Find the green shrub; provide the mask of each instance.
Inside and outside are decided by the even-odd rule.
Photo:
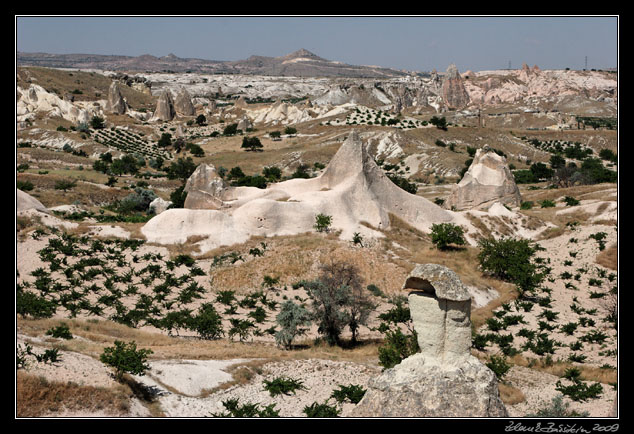
[[[229,339],[233,339],[234,335],[238,335],[240,342],[242,342],[250,336],[255,325],[254,323],[248,320],[231,318],[230,320],[231,327],[228,332]]]
[[[377,286],[373,284],[371,284],[367,286],[367,290],[371,292],[374,296],[378,297],[385,298],[387,297],[385,293]]]
[[[384,344],[378,349],[379,363],[384,369],[388,369],[394,367],[406,358],[420,351],[415,331],[412,334],[406,335],[399,329],[389,330],[384,332]]]
[[[341,411],[337,407],[329,405],[327,402],[320,404],[316,402],[313,403],[309,406],[304,407],[303,411],[307,417],[312,418],[331,418],[338,417]]]
[[[274,397],[278,395],[286,395],[295,394],[296,390],[307,390],[302,381],[286,377],[278,377],[272,380],[264,380],[263,382],[265,390],[269,392],[270,396]]]
[[[538,266],[531,261],[538,248],[531,244],[529,240],[506,238],[498,240],[491,238],[481,240],[479,243],[480,250],[478,258],[482,271],[493,276],[512,283],[516,284],[520,293],[535,289],[544,279],[544,274],[538,272]]]
[[[261,409],[258,404],[247,403],[240,405],[239,403],[239,399],[228,399],[222,402],[224,408],[229,412],[217,413],[212,413],[212,417],[221,417],[225,418],[230,417],[243,418],[260,417],[262,418],[279,417],[279,410],[275,410],[275,404],[271,404]]]
[[[450,244],[459,245],[465,245],[466,241],[464,237],[464,231],[462,227],[451,223],[443,223],[439,224],[433,224],[431,228],[431,241],[439,250],[446,250]]]
[[[127,343],[116,340],[113,347],[106,347],[100,357],[101,362],[115,369],[115,377],[119,382],[123,377],[124,373],[130,373],[134,375],[145,375],[145,373],[150,367],[147,363],[147,356],[154,352],[149,349],[141,349],[137,350],[136,344],[134,341]]]
[[[223,135],[228,136],[232,136],[236,134],[238,125],[235,123],[233,124],[231,124],[225,127],[223,131]]]
[[[16,293],[16,313],[23,316],[29,316],[35,319],[52,317],[55,313],[57,308],[55,303],[30,291],[18,290]]]
[[[23,191],[31,191],[34,189],[34,185],[32,182],[28,181],[23,181],[17,180],[16,183],[16,188]]]
[[[76,181],[64,180],[60,180],[55,183],[55,184],[54,188],[58,190],[62,190],[65,192],[75,187],[76,185]]]
[[[511,367],[507,362],[506,358],[503,356],[490,355],[489,362],[486,363],[486,366],[494,372],[499,381],[507,374]]]
[[[339,388],[333,391],[330,397],[334,399],[338,402],[343,404],[346,400],[354,404],[358,404],[361,400],[365,394],[366,390],[362,387],[358,385],[348,385],[350,386],[339,385]]]
[[[220,338],[224,333],[222,325],[222,319],[215,309],[212,303],[206,303],[202,304],[198,313],[195,317],[192,318],[190,327],[197,332],[202,339],[211,340]]]
[[[68,326],[65,324],[60,324],[60,325],[50,329],[46,331],[46,335],[52,336],[54,338],[58,338],[65,339],[69,340],[74,338],[73,337]]]
[[[599,397],[603,391],[603,388],[600,383],[595,383],[589,386],[589,385],[575,378],[572,385],[564,386],[560,379],[556,384],[556,390],[567,396],[574,401],[580,401],[584,402],[590,399],[594,399]]]
[[[332,216],[326,215],[321,213],[316,215],[314,228],[319,232],[329,232],[330,230],[330,226],[332,222]]]

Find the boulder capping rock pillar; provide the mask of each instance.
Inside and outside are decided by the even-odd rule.
[[[455,272],[445,267],[435,264],[417,265],[406,280],[403,289],[409,291],[410,310],[421,352],[404,359],[401,363],[385,371],[379,376],[369,381],[366,393],[351,413],[352,417],[507,417],[508,413],[500,398],[497,379],[494,373],[470,353],[471,341],[470,314],[470,295]]]

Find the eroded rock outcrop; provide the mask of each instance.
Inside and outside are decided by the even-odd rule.
[[[170,121],[174,118],[176,114],[172,97],[170,91],[166,88],[159,96],[154,114],[154,119],[165,121]]]
[[[471,340],[470,306],[471,299],[468,291],[454,272],[446,267],[435,264],[418,265],[410,274],[403,287],[409,294],[410,311],[421,350],[369,382],[366,393],[351,415],[357,417],[507,417],[507,412],[500,398],[496,376],[491,370],[470,354]]]
[[[466,107],[470,102],[470,98],[465,86],[456,66],[452,63],[448,68],[442,84],[442,97],[448,107],[456,109]]]
[[[112,113],[120,114],[124,114],[127,110],[127,105],[120,90],[119,86],[117,81],[113,81],[109,87],[107,103],[106,104],[106,110]]]
[[[174,108],[177,114],[184,116],[191,116],[195,115],[195,109],[192,100],[191,96],[187,90],[183,87],[181,87],[175,97],[174,102]]]
[[[504,157],[499,155],[487,146],[477,151],[471,165],[459,183],[454,186],[450,195],[445,202],[445,206],[450,209],[460,210],[475,209],[484,209],[497,202],[511,206],[519,206],[521,201],[519,190]]]
[[[223,203],[222,196],[227,187],[226,183],[217,173],[214,166],[202,163],[197,168],[187,181],[184,190],[187,194],[184,207],[190,209],[220,209]]]
[[[423,197],[410,194],[393,183],[377,165],[356,131],[352,132],[320,176],[308,179],[293,179],[269,185],[266,189],[251,187],[225,187],[212,166],[200,166],[188,181],[185,189],[188,193],[184,208],[168,210],[153,218],[142,228],[142,232],[149,241],[167,244],[185,242],[189,236],[204,236],[208,238],[198,244],[202,251],[246,241],[250,236],[266,236],[289,235],[314,231],[315,216],[320,213],[332,216],[332,230],[341,231],[340,239],[350,239],[356,231],[365,237],[379,237],[381,233],[370,228],[385,229],[390,227],[390,213],[420,230],[427,232],[434,223],[456,221],[462,217],[441,208]]]

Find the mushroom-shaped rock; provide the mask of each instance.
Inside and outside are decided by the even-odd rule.
[[[435,264],[417,265],[406,280],[403,289],[410,292],[408,298],[414,327],[418,334],[418,341],[422,354],[436,363],[451,364],[461,363],[470,355],[471,339],[470,319],[471,295],[462,283],[456,273],[445,267]]]
[[[407,278],[403,288],[410,291],[409,305],[421,352],[413,355],[368,382],[368,390],[351,415],[357,417],[506,417],[507,412],[500,398],[496,376],[491,370],[470,354],[471,339],[470,316],[470,297],[466,288],[452,270],[438,264],[424,264],[416,267]]]

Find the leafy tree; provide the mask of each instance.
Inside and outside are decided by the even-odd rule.
[[[204,157],[205,155],[204,151],[199,145],[192,143],[188,143],[186,147],[192,154],[193,155],[197,157]]]
[[[207,120],[205,116],[203,114],[199,114],[201,115],[198,115],[195,121],[197,125],[201,126],[205,125]]]
[[[538,162],[539,163],[534,163],[530,166],[530,170],[533,174],[536,179],[539,180],[546,179],[550,179],[554,175],[554,171],[546,166],[544,163]]]
[[[350,320],[350,316],[346,308],[350,300],[350,288],[344,285],[339,287],[327,285],[319,280],[307,282],[303,285],[313,300],[311,315],[313,320],[317,322],[318,326],[318,332],[325,337],[328,344],[332,346],[340,344],[340,336],[343,330]]]
[[[291,176],[291,178],[298,178],[307,179],[311,177],[311,176],[308,172],[309,166],[305,164],[300,164],[296,169],[294,173]]]
[[[281,134],[280,131],[273,131],[269,133],[270,138],[274,140],[279,140],[281,138]]]
[[[202,339],[210,340],[217,339],[223,335],[224,331],[222,325],[222,319],[215,309],[212,303],[206,303],[202,304],[198,313],[195,317],[192,318],[191,324],[191,328],[197,332]]]
[[[157,143],[158,146],[163,147],[170,147],[172,144],[172,135],[169,133],[162,133],[161,137],[160,138]]]
[[[432,242],[439,250],[446,250],[450,244],[462,245],[466,245],[463,228],[457,225],[450,223],[442,223],[440,224],[433,224],[431,228],[431,236]]]
[[[185,185],[181,185],[181,186],[175,189],[170,195],[170,200],[172,203],[169,208],[184,208],[184,203],[186,199],[187,195],[187,191],[184,191]]]
[[[311,314],[313,319],[318,325],[318,332],[324,336],[329,345],[340,345],[340,336],[344,328],[348,326],[352,333],[352,342],[356,341],[359,326],[367,323],[368,316],[374,307],[363,289],[358,269],[354,266],[345,262],[327,264],[321,267],[321,272],[317,280],[305,283],[304,286],[309,294],[313,301]]]
[[[297,134],[297,129],[293,127],[287,126],[284,131],[285,134],[288,135],[292,135]]]
[[[529,240],[508,238],[504,238],[497,240],[490,238],[479,241],[480,252],[478,258],[481,268],[484,272],[501,279],[516,284],[521,293],[534,289],[545,279],[545,274],[538,272],[538,267],[532,260],[539,247],[534,246]]]
[[[147,211],[151,202],[157,198],[156,194],[151,190],[136,187],[134,192],[124,198],[119,202],[118,211],[122,214],[127,214],[136,211],[143,212]]]
[[[531,170],[516,170],[512,172],[514,179],[517,184],[526,184],[535,183],[539,181],[539,180]]]
[[[411,194],[416,194],[418,188],[416,184],[408,181],[403,177],[393,174],[387,174],[387,177],[395,184],[404,190]]]
[[[138,173],[139,169],[139,164],[138,160],[131,155],[126,154],[118,159],[114,159],[110,167],[110,172],[115,175],[120,176],[124,174],[134,174]]]
[[[248,151],[255,151],[253,152],[260,150],[263,146],[261,143],[260,139],[257,137],[251,137],[245,136],[243,139],[241,147],[247,150]]]
[[[281,179],[282,173],[280,168],[273,166],[268,166],[263,169],[262,174],[267,180],[272,181],[277,181]]]
[[[60,180],[55,183],[55,189],[60,190],[64,190],[62,191],[66,192],[76,186],[76,181],[64,180]]]
[[[235,123],[233,124],[231,124],[225,127],[223,131],[223,135],[228,136],[232,136],[236,134],[238,125]]]
[[[608,169],[604,167],[600,159],[594,158],[586,158],[582,163],[580,171],[586,183],[590,184],[603,183],[614,183],[618,181],[617,172]]]
[[[332,262],[321,267],[322,272],[320,276],[320,280],[327,285],[331,287],[347,287],[349,292],[346,306],[348,313],[348,319],[347,324],[352,334],[351,339],[352,343],[356,343],[358,330],[361,325],[367,325],[367,321],[370,314],[376,306],[371,301],[362,285],[362,280],[358,268],[349,263],[343,262]]]
[[[236,166],[231,169],[227,175],[226,179],[229,180],[244,178],[246,176],[242,170],[239,166]]]
[[[291,348],[292,342],[296,337],[304,334],[307,329],[305,328],[311,324],[311,316],[309,310],[289,300],[282,304],[276,319],[277,324],[281,326],[281,329],[275,335],[275,339],[277,344],[287,349]]]
[[[560,155],[552,155],[550,159],[550,165],[552,169],[558,169],[566,166],[566,160]]]
[[[193,173],[196,169],[196,165],[193,161],[191,157],[187,157],[186,159],[180,158],[175,162],[172,163],[168,169],[168,179],[177,179],[181,180],[184,184],[187,180]]]
[[[93,129],[97,130],[105,128],[104,119],[98,116],[93,116],[90,121],[90,125]]]
[[[618,158],[616,153],[615,153],[609,149],[605,148],[606,149],[602,149],[599,153],[599,156],[601,159],[616,163],[618,162]]]
[[[439,129],[446,131],[447,129],[447,122],[445,117],[440,118],[436,116],[433,116],[430,120],[429,122],[433,125],[437,127]]]
[[[145,373],[150,367],[147,363],[147,356],[154,352],[149,349],[138,349],[134,341],[127,343],[121,341],[115,340],[115,347],[106,347],[100,357],[101,362],[114,368],[115,370],[115,378],[119,381],[121,381],[125,373],[130,373],[134,375],[145,375]]]

